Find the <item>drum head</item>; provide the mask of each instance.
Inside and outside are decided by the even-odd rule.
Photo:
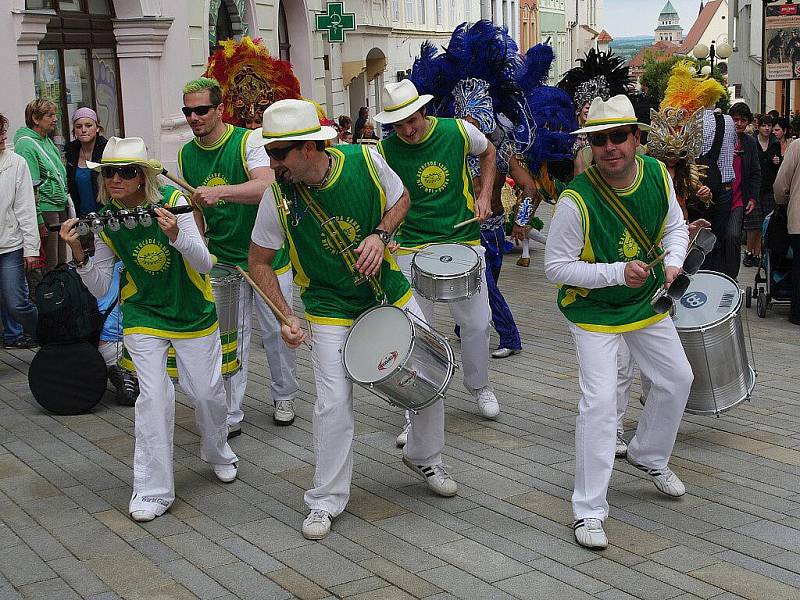
[[[404,363],[410,351],[413,337],[413,328],[409,318],[402,309],[392,306],[382,306],[367,311],[353,325],[343,347],[343,363],[349,376],[360,383],[374,383],[385,379]]]
[[[682,330],[709,327],[738,311],[741,301],[741,292],[736,281],[721,273],[709,271],[700,271],[691,277],[691,281],[687,290],[676,305],[673,320],[677,329]]]
[[[464,274],[474,268],[479,262],[479,257],[476,251],[466,244],[449,243],[451,244],[433,244],[426,247],[414,256],[413,263],[416,267],[429,274],[442,277]]]

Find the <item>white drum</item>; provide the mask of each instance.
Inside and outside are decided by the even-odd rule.
[[[435,302],[455,302],[467,299],[479,291],[481,283],[481,259],[477,252],[469,245],[456,243],[432,244],[420,250],[414,255],[411,268],[413,288],[424,297]]]
[[[691,283],[675,307],[673,320],[694,374],[694,379],[685,411],[696,414],[717,414],[730,409],[749,398],[755,384],[756,374],[748,359],[741,317],[743,293],[733,279],[721,273],[709,271],[700,271],[691,277]]]
[[[350,329],[342,349],[342,361],[348,378],[391,404],[408,410],[417,411],[425,408],[444,396],[446,390],[450,383],[455,367],[454,353],[446,339],[414,315],[394,306],[378,306],[367,311],[359,317]]]

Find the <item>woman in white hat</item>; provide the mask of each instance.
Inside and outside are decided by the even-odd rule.
[[[88,167],[100,171],[103,184],[99,191],[102,215],[113,217],[95,236],[95,256],[84,255],[75,226],[78,219],[70,219],[63,224],[60,235],[72,248],[80,277],[96,297],[102,297],[111,282],[115,260],[122,260],[125,269],[120,300],[123,305],[123,333],[125,346],[136,368],[140,385],[140,394],[135,405],[135,445],[133,494],[129,506],[131,517],[137,521],[150,521],[168,510],[175,498],[172,465],[175,391],[166,369],[168,348],[174,346],[182,389],[191,398],[201,439],[200,457],[211,464],[216,475],[223,482],[233,481],[237,473],[237,458],[227,443],[226,404],[221,375],[222,356],[216,311],[208,276],[214,261],[201,238],[192,214],[175,215],[164,208],[188,204],[181,192],[170,186],[159,186],[160,162],[148,160],[144,141],[140,138],[112,138],[108,142],[100,163],[87,162]],[[154,209],[158,227],[124,213],[140,207]]]
[[[301,325],[282,295],[271,262],[287,241],[307,320],[313,325],[312,360],[316,385],[313,425],[315,468],[313,487],[303,495],[309,511],[301,529],[306,539],[322,539],[330,532],[331,520],[344,510],[349,499],[352,476],[354,424],[352,382],[347,378],[340,351],[354,321],[366,311],[385,302],[422,317],[406,279],[386,249],[390,237],[407,213],[409,197],[400,180],[373,147],[358,145],[326,147],[326,141],[337,137],[335,128],[320,126],[315,106],[307,101],[287,99],[274,103],[263,114],[263,127],[248,138],[248,144],[265,145],[278,181],[267,190],[261,203],[253,232],[249,261],[250,274],[291,322],[280,330],[286,343],[295,348],[305,339]],[[413,426],[404,450],[403,463],[423,478],[434,492],[442,496],[455,496],[458,488],[442,463],[441,455],[444,445],[444,411],[441,399],[412,416]]]
[[[653,383],[635,434],[627,449],[627,461],[649,475],[659,492],[675,498],[685,494],[684,484],[667,466],[694,376],[671,319],[654,311],[649,300],[662,285],[668,287],[680,271],[688,246],[687,226],[664,164],[653,158],[636,154],[641,129],[648,127],[638,122],[631,101],[622,94],[605,101],[599,96],[591,103],[585,127],[573,133],[587,135],[595,163],[574,179],[560,197],[551,225],[545,252],[545,273],[550,281],[559,285],[558,306],[564,315],[577,348],[581,395],[576,426],[575,488],[572,497],[575,541],[588,548],[606,548],[608,541],[602,525],[609,512],[607,493],[616,451],[618,350],[624,340],[643,374]],[[667,252],[662,263],[648,269],[648,263]]]

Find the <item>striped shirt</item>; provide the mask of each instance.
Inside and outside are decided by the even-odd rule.
[[[725,130],[719,158],[718,165],[721,175],[721,181],[723,184],[732,183],[735,177],[733,166],[734,153],[736,142],[736,133],[734,124],[732,118],[728,115],[723,115],[725,126]],[[708,108],[703,111],[703,141],[701,155],[707,154],[711,150],[716,129],[716,122],[713,109]]]

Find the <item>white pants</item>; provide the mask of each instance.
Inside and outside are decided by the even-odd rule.
[[[240,424],[243,419],[242,403],[245,395],[248,375],[252,320],[253,300],[255,295],[256,314],[270,371],[272,398],[273,403],[293,399],[298,387],[296,376],[296,351],[286,346],[280,335],[280,325],[272,312],[246,281],[242,280],[240,285],[238,338],[240,351],[241,370],[224,380],[228,411],[227,424],[232,425]],[[292,271],[290,270],[278,276],[280,288],[286,302],[291,306],[293,295]]]
[[[128,511],[145,510],[161,515],[170,507],[175,498],[173,471],[173,444],[175,405],[175,389],[166,371],[167,352],[170,344],[175,348],[178,372],[182,390],[192,400],[196,422],[201,438],[200,458],[211,464],[234,464],[238,459],[227,443],[226,410],[221,374],[222,358],[219,331],[207,336],[187,339],[164,338],[143,334],[124,335],[125,345],[137,370],[140,392],[135,408],[135,437],[133,493]]]
[[[462,366],[464,375],[464,386],[473,394],[478,390],[489,385],[489,347],[491,320],[491,314],[488,298],[488,288],[485,277],[484,258],[485,249],[481,246],[471,246],[479,254],[481,261],[481,286],[480,291],[467,300],[447,304],[452,317],[460,328]],[[414,291],[414,296],[427,322],[432,325],[434,321],[434,303]],[[396,256],[397,262],[405,276],[411,281],[411,265],[414,254],[406,254]]]
[[[345,508],[350,496],[353,462],[352,450],[354,426],[353,395],[353,384],[346,376],[340,351],[351,327],[315,324],[312,328],[312,349],[311,353],[317,393],[313,417],[313,439],[316,468],[312,488],[305,493],[304,501],[308,508],[326,510],[333,516],[339,515]],[[411,415],[412,427],[404,451],[405,455],[417,465],[433,465],[441,462],[441,452],[444,446],[444,410],[443,401],[439,400],[432,405]],[[404,308],[422,319],[422,314],[413,297]]]
[[[618,354],[617,399],[617,432],[620,434],[624,433],[624,418],[626,410],[630,400],[630,390],[634,377],[636,364],[631,355],[630,350],[624,339],[620,339]],[[644,374],[640,372],[640,377],[642,394],[642,398],[646,399],[650,389],[651,383]]]
[[[119,341],[109,341],[105,342],[101,341],[98,345],[98,350],[103,358],[106,365],[108,367],[116,366],[122,353],[122,349],[123,345],[121,340]]]
[[[575,487],[572,500],[575,519],[590,518],[605,519],[608,515],[607,491],[614,463],[617,416],[617,359],[621,338],[626,342],[641,371],[653,382],[635,434],[628,447],[628,455],[633,462],[651,468],[662,468],[667,465],[674,443],[693,379],[693,374],[671,319],[667,318],[645,328],[620,334],[588,332],[569,322],[569,327],[575,341],[579,368],[579,384],[581,392],[576,423],[576,452]]]

